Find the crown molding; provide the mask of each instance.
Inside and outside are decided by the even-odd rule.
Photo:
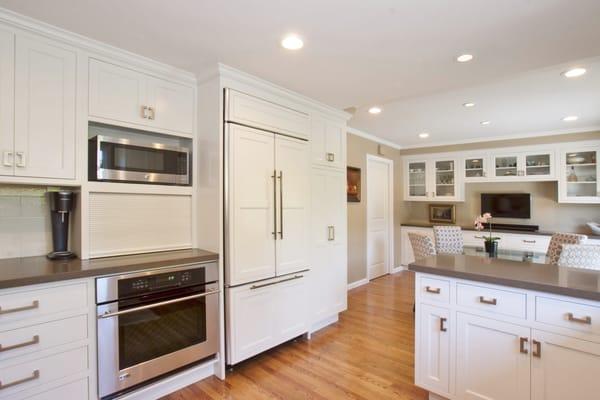
[[[348,133],[370,140],[375,142],[381,144],[391,147],[398,150],[404,149],[404,147],[396,143],[365,132],[359,130],[355,128],[348,126],[347,133]]]
[[[92,55],[108,57],[135,66],[148,70],[157,74],[164,75],[177,78],[183,82],[196,84],[196,78],[195,74],[143,56],[116,47],[52,25],[12,11],[4,8],[0,8],[0,22],[21,30],[43,36],[53,40],[57,40],[85,51],[92,53]]]

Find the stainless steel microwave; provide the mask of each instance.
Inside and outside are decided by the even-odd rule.
[[[88,168],[89,180],[100,181],[113,181],[157,184],[190,185],[190,152],[187,148],[167,145],[159,143],[149,143],[128,139],[98,135],[89,139],[88,147],[89,155],[89,164]]]

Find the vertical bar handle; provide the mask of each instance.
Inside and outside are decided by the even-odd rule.
[[[441,317],[440,320],[440,331],[443,332],[447,332],[447,327],[445,325],[446,320],[447,322],[447,318]]]
[[[25,167],[26,165],[26,159],[25,154],[23,151],[19,151],[15,153],[17,158],[16,166],[19,167]]]
[[[148,116],[148,106],[142,105],[141,108],[141,114],[142,118],[146,119],[150,118]]]
[[[332,226],[328,226],[328,241],[334,241],[335,239],[335,226],[331,225]]]
[[[9,167],[13,166],[13,152],[9,151],[4,151],[3,154],[3,165],[7,167]]]
[[[519,340],[519,347],[520,353],[524,354],[528,354],[528,350],[525,346],[528,342],[528,338],[526,337],[520,337]]]
[[[541,348],[541,342],[540,342],[536,340],[532,340],[532,343],[535,348],[532,352],[532,354],[534,357],[541,358],[542,351]]]
[[[280,221],[280,232],[279,230],[280,239],[284,239],[284,231],[283,224],[284,226],[283,213],[283,171],[281,170],[278,177],[279,181],[279,199],[280,213],[279,217]]]
[[[276,170],[273,170],[273,175],[271,175],[271,179],[273,180],[273,196],[274,212],[273,225],[273,229],[272,234],[274,238],[274,240],[277,240],[277,206],[276,208],[277,200],[277,175]]]
[[[327,160],[328,162],[332,162],[335,161],[335,154],[333,153],[328,152],[327,155]]]
[[[155,120],[155,114],[156,116],[155,108],[151,107],[147,107],[147,108],[149,112],[148,119],[151,120]]]

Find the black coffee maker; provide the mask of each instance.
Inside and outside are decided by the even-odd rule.
[[[57,259],[67,259],[75,257],[74,253],[68,251],[69,213],[73,210],[75,197],[74,193],[69,191],[48,192],[51,215],[53,246],[54,251],[47,254],[47,258],[54,260]]]

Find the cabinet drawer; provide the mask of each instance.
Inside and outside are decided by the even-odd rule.
[[[80,309],[86,307],[87,303],[87,286],[84,282],[76,284],[50,288],[40,289],[0,295],[0,332],[2,329],[2,325],[18,321],[27,324],[27,320],[30,319],[67,311]]]
[[[457,303],[458,305],[499,314],[520,318],[526,318],[526,295],[520,293],[479,286],[463,284],[457,284]]]
[[[30,397],[27,397],[26,400],[56,400],[60,399],[67,400],[81,400],[88,399],[89,388],[88,387],[88,379],[83,379],[52,389],[48,390]]]
[[[20,391],[31,388],[57,380],[87,370],[88,366],[88,351],[87,346],[78,348],[46,357],[6,367],[0,368],[0,381],[4,387],[0,392],[0,398],[2,398]]]
[[[87,338],[87,315],[81,315],[75,317],[29,326],[0,333],[0,361],[17,356],[43,350],[57,346],[70,343]]]
[[[423,276],[420,280],[421,299],[429,301],[430,300],[438,302],[446,303],[446,304],[450,302],[450,285],[449,281],[424,277]]]
[[[228,91],[229,99],[229,106],[227,110],[226,120],[253,127],[259,128],[308,140],[310,132],[310,120],[308,114],[298,111],[252,96],[231,89]]]
[[[543,297],[536,297],[536,321],[552,325],[589,333],[600,334],[600,307]]]
[[[512,250],[524,251],[528,251],[540,253],[545,253],[547,250],[549,244],[550,238],[549,236],[533,235],[507,235],[501,240],[505,243],[500,243],[504,246],[501,247]]]

